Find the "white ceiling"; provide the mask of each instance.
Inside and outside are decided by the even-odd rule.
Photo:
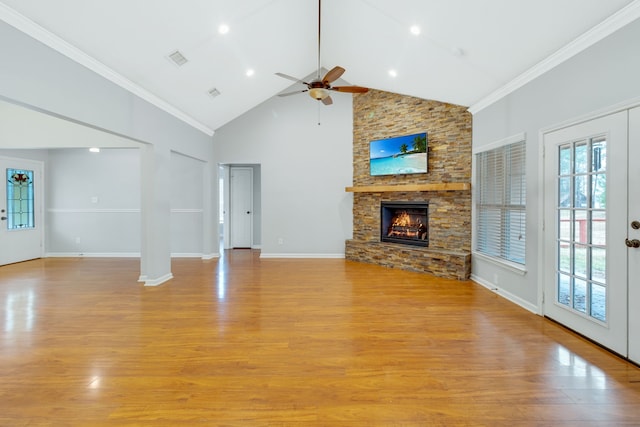
[[[277,71],[300,78],[317,73],[318,3],[314,0],[0,0],[0,17],[11,24],[18,16],[23,24],[33,22],[122,76],[141,91],[166,102],[168,108],[205,131],[214,130],[280,92],[304,87],[274,75]],[[325,0],[322,4],[321,66],[327,70],[338,64],[346,69],[343,79],[351,84],[467,106],[477,103],[610,17],[636,0]],[[178,48],[190,62],[178,68],[166,56]],[[225,35],[218,34],[218,25],[227,23],[231,30]],[[411,25],[420,25],[421,33],[417,36],[408,31]],[[212,99],[207,92],[214,87],[220,91],[220,96]],[[335,102],[350,94],[337,93],[332,96]],[[251,78],[244,74],[249,68],[256,72]],[[390,77],[389,69],[397,70],[397,78]]]

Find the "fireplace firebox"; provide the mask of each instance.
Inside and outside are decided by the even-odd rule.
[[[380,224],[380,240],[383,242],[389,242],[428,247],[429,243],[428,216],[428,202],[396,202],[381,201]]]

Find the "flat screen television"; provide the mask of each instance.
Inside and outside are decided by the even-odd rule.
[[[379,140],[370,141],[370,176],[427,173],[427,132],[417,134],[402,136]]]

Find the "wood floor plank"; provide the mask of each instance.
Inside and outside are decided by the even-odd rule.
[[[174,259],[174,279],[156,288],[138,284],[139,267],[137,259],[44,259],[0,267],[0,426],[154,426],[158,425],[281,426],[558,426],[640,425],[640,369],[545,319],[525,311],[473,282],[442,279],[428,275],[339,260],[261,259],[255,250],[229,251],[219,260]]]

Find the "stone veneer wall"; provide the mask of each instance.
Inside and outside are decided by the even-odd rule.
[[[354,115],[353,146],[354,168],[353,186],[393,185],[462,182],[471,183],[471,141],[472,117],[466,107],[373,90],[365,94],[354,95],[353,103]],[[429,272],[437,276],[464,279],[469,278],[471,270],[471,191],[409,192],[355,192],[353,210],[354,223],[353,239],[346,242],[346,259],[411,270]],[[427,131],[428,149],[428,174],[384,176],[369,176],[369,141],[417,133]],[[429,201],[429,222],[430,244],[428,248],[424,248],[380,242],[379,229],[380,204],[382,200]]]

